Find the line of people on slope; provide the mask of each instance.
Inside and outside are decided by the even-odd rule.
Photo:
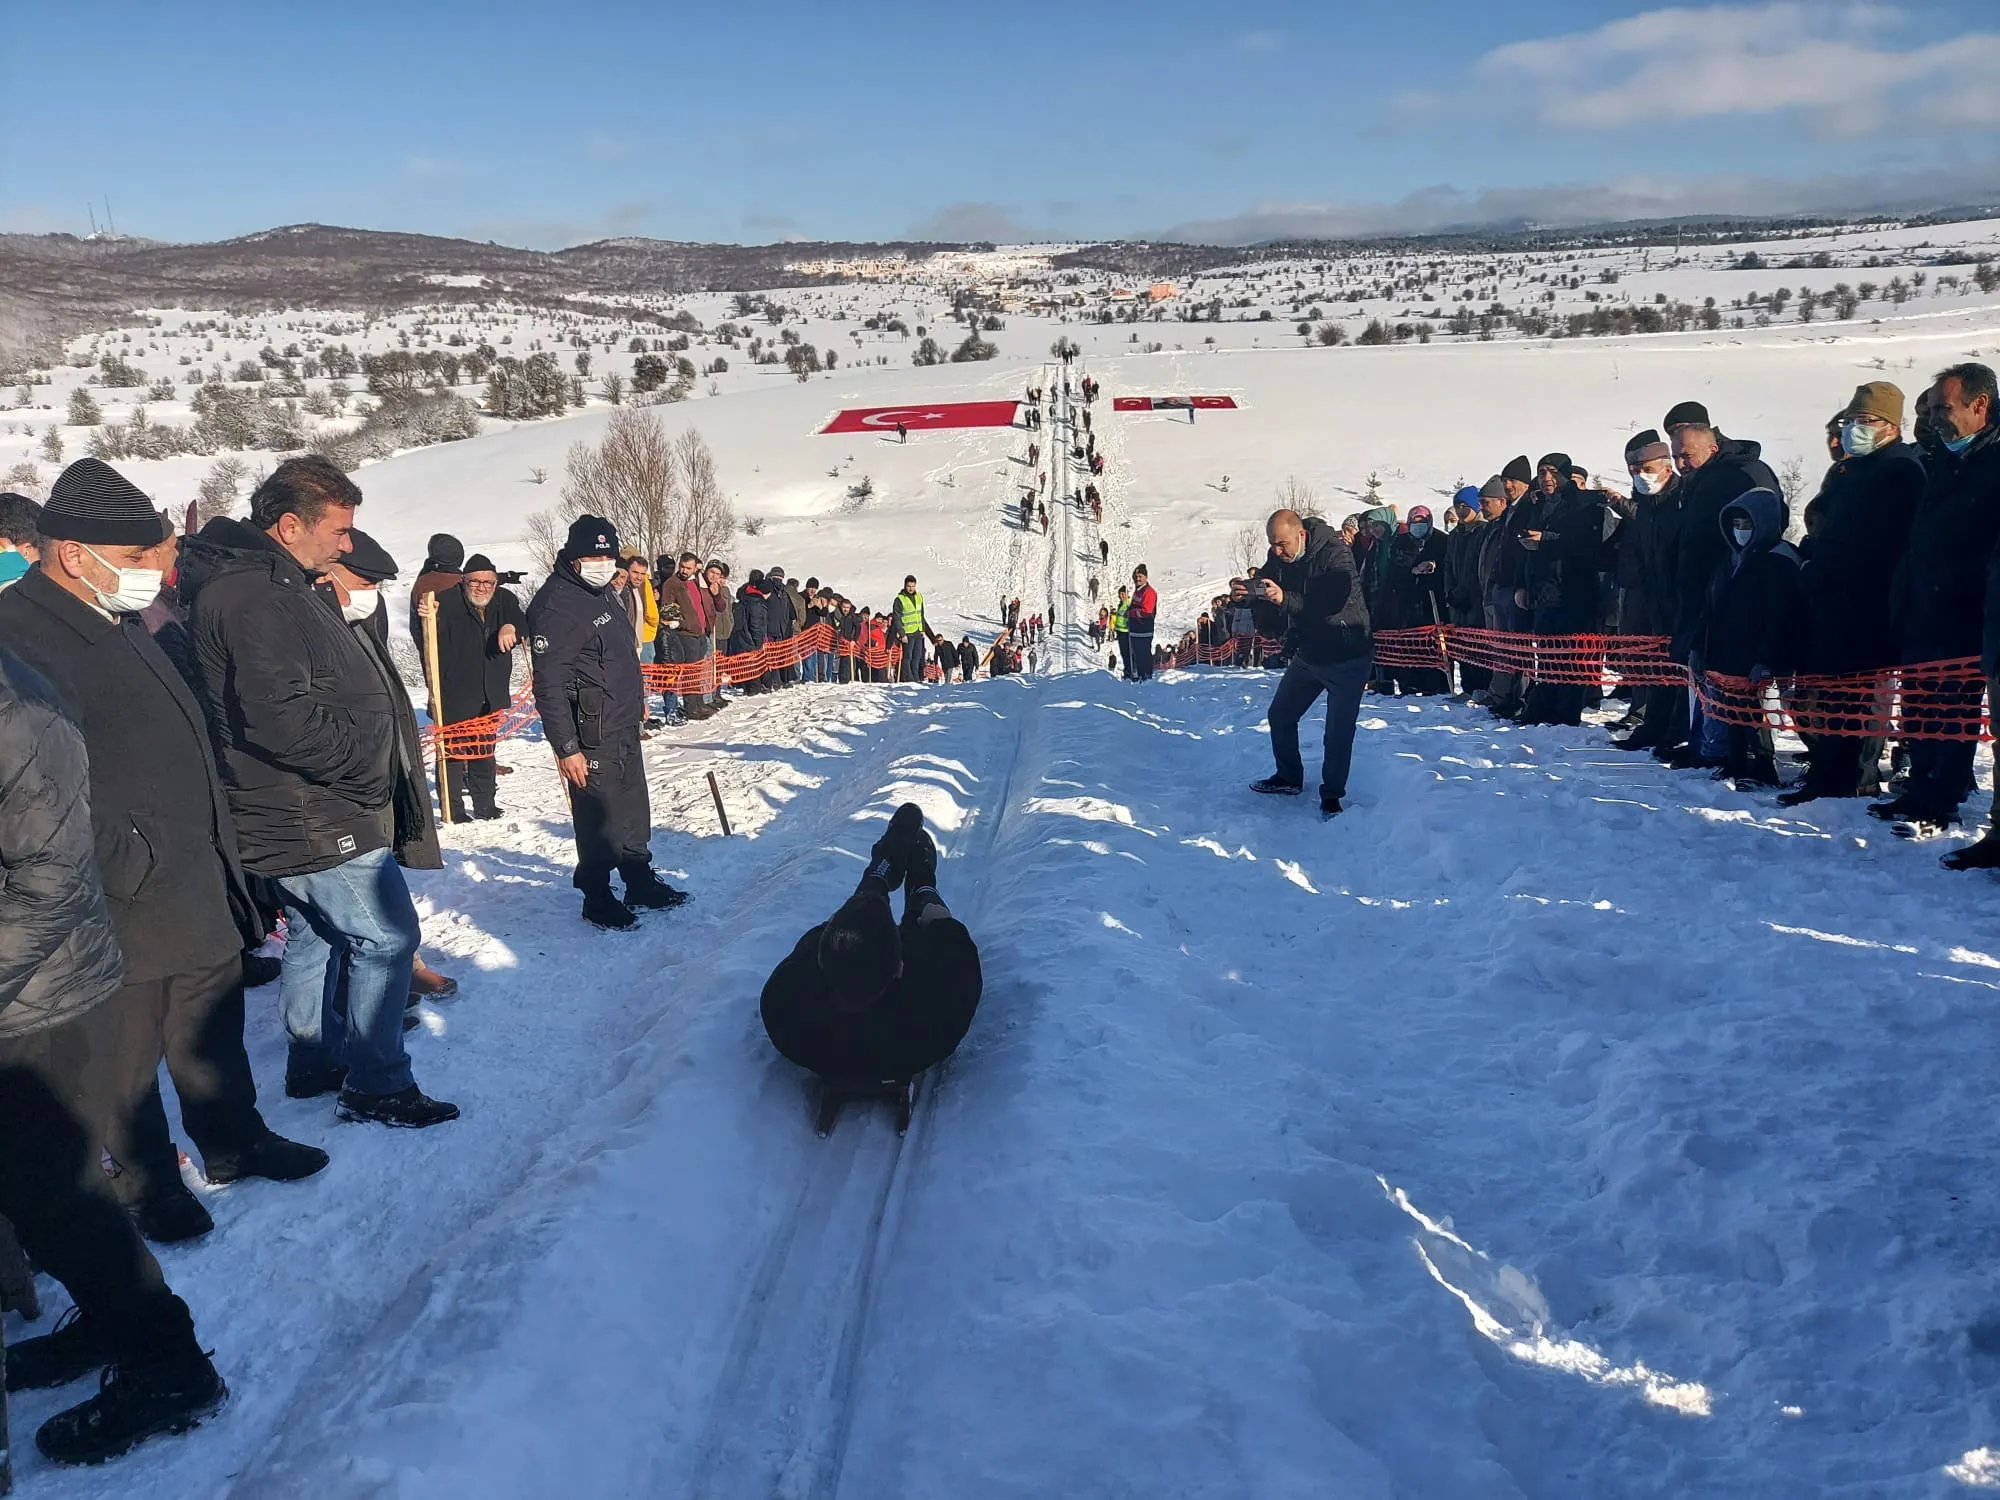
[[[1461,489],[1450,508],[1454,529],[1441,532],[1421,505],[1399,529],[1391,511],[1350,515],[1337,532],[1353,563],[1359,605],[1376,629],[1447,625],[1548,636],[1606,632],[1666,638],[1674,661],[1753,682],[1877,673],[1929,662],[1978,657],[1989,688],[2000,671],[2000,398],[1991,367],[1965,362],[1940,371],[1907,412],[1904,393],[1888,381],[1865,382],[1826,422],[1827,471],[1800,518],[1804,536],[1789,542],[1790,506],[1758,443],[1727,435],[1698,401],[1681,401],[1624,447],[1632,494],[1590,484],[1586,469],[1555,451],[1533,464],[1519,455],[1477,489]],[[1686,688],[1634,687],[1619,749],[1650,752],[1676,769],[1706,768],[1745,785],[1779,785],[1769,730],[1706,720]],[[1911,833],[1948,827],[1975,785],[1973,741],[1916,739],[1902,748],[1909,770],[1902,788],[1869,811]],[[1883,741],[1862,734],[1808,734],[1807,773],[1780,802],[1878,795],[1883,789]],[[1463,687],[1496,714],[1517,723],[1578,724],[1593,690],[1460,665]],[[1206,644],[1239,632],[1242,607],[1258,604],[1256,572],[1211,605]],[[1373,667],[1365,691],[1448,692],[1443,670]],[[1994,831],[1944,859],[1951,869],[2000,867],[2000,835]],[[1928,684],[1961,718],[1978,714],[1981,686]]]

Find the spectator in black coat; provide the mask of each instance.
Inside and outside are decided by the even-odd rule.
[[[460,583],[434,594],[440,681],[436,686],[444,725],[460,724],[506,710],[510,702],[514,652],[527,639],[526,617],[515,594],[499,585],[496,569],[483,553],[466,559]],[[451,758],[447,777],[456,821],[497,818],[497,763],[493,754]],[[422,633],[418,633],[419,656],[422,660]]]
[[[1996,426],[1995,372],[1983,365],[1962,364],[1941,372],[1930,391],[1936,445],[1926,456],[1927,484],[1913,521],[1905,562],[1892,605],[1901,661],[1912,664],[1977,656],[1982,651],[1987,563],[2000,536],[2000,426]],[[1902,796],[1869,809],[1876,816],[1937,827],[1951,823],[1973,786],[1974,741],[1919,739],[1910,742],[1911,776]],[[1944,705],[1975,717],[1982,688],[1977,683],[1954,690]]]
[[[412,1079],[401,1023],[421,922],[392,849],[396,834],[398,704],[331,596],[316,583],[347,550],[361,491],[335,465],[317,456],[285,460],[253,493],[249,524],[217,518],[183,549],[181,584],[244,866],[282,889],[289,931],[314,938],[288,943],[279,996],[292,1042],[286,1088],[296,1098],[337,1091],[340,1118],[424,1127],[457,1118],[457,1107],[425,1097]],[[347,968],[349,1020],[343,1035],[323,1030],[327,946]]]
[[[1566,454],[1551,453],[1538,463],[1538,491],[1518,533],[1523,559],[1518,605],[1531,613],[1533,632],[1538,638],[1589,633],[1599,628],[1600,596],[1598,562],[1606,530],[1605,509],[1599,497],[1579,491],[1570,477],[1571,464]],[[1580,683],[1538,682],[1529,690],[1519,722],[1575,726],[1580,724],[1586,688]]]
[[[1410,509],[1406,529],[1391,539],[1387,573],[1373,612],[1376,629],[1411,629],[1431,627],[1444,618],[1445,568],[1449,551],[1445,535],[1436,530],[1430,508],[1420,505]],[[1394,667],[1390,675],[1398,689],[1415,695],[1449,692],[1449,679],[1441,667]]]
[[[765,574],[760,569],[752,569],[743,585],[737,590],[732,633],[727,654],[740,655],[758,651],[767,644],[770,605],[767,599]],[[741,690],[746,696],[766,691],[770,674],[764,674],[743,684]]]
[[[1838,421],[1843,457],[1833,465],[1810,509],[1812,544],[1801,575],[1807,623],[1800,670],[1810,675],[1845,675],[1880,671],[1897,664],[1898,651],[1891,613],[1892,584],[1902,565],[1927,475],[1913,445],[1902,441],[1903,393],[1889,382],[1872,382],[1859,387]],[[1789,806],[1823,797],[1846,798],[1877,793],[1882,739],[1875,735],[1808,735],[1809,763],[1804,782],[1779,800]]]
[[[957,648],[957,660],[963,681],[970,683],[975,678],[979,663],[979,652],[969,636],[962,638]]]
[[[1671,638],[1678,610],[1677,571],[1684,488],[1672,462],[1670,447],[1653,428],[1636,434],[1626,445],[1625,459],[1633,485],[1634,516],[1623,529],[1619,545],[1619,573],[1622,584],[1619,625],[1621,635]],[[1629,736],[1614,743],[1618,749],[1670,753],[1686,742],[1689,697],[1685,686],[1636,686],[1633,699],[1641,721]]]
[[[1487,630],[1515,633],[1527,630],[1528,618],[1516,601],[1516,580],[1524,559],[1518,542],[1524,505],[1533,475],[1525,455],[1510,460],[1504,471],[1482,487],[1482,507],[1488,525],[1481,539],[1479,559],[1480,583]],[[1497,717],[1512,718],[1521,708],[1525,689],[1521,673],[1495,670],[1489,682],[1485,704]]]
[[[1304,789],[1304,767],[1299,745],[1299,722],[1322,692],[1328,696],[1319,797],[1323,816],[1338,815],[1346,792],[1356,720],[1373,661],[1372,631],[1353,556],[1337,531],[1321,518],[1302,519],[1294,510],[1282,509],[1267,519],[1266,533],[1271,550],[1250,585],[1262,635],[1284,637],[1288,663],[1267,713],[1276,768],[1273,776],[1252,784],[1253,791],[1295,796]]]
[[[1754,489],[1732,500],[1719,520],[1727,551],[1711,576],[1708,600],[1691,642],[1689,665],[1691,673],[1711,672],[1750,680],[1753,688],[1796,671],[1805,622],[1798,553],[1783,537],[1785,502],[1774,490]],[[1755,784],[1776,787],[1778,780],[1769,728],[1761,723],[1755,726],[1727,724],[1723,774]]]
[[[952,1054],[971,1026],[983,990],[979,953],[966,927],[953,916],[937,890],[937,852],[915,803],[901,806],[874,847],[858,889],[829,921],[807,931],[770,976],[761,993],[760,1010],[767,1033],[780,1054],[837,1086],[904,1084]],[[899,885],[905,893],[901,924],[892,915],[890,897]]]
[[[111,1076],[98,1128],[118,1169],[117,1188],[149,1237],[167,1243],[207,1233],[213,1220],[183,1183],[156,1079],[164,1055],[180,1096],[182,1117],[214,1182],[258,1175],[292,1181],[326,1165],[326,1153],[279,1138],[264,1125],[244,1044],[243,949],[262,940],[261,926],[236,853],[236,833],[217,773],[203,709],[139,618],[171,564],[175,538],[145,496],[108,465],[86,458],[64,470],[42,515],[43,543],[38,568],[0,598],[0,637],[55,685],[74,711],[88,747],[99,866],[124,959],[124,983],[112,1007]]]
[[[193,1425],[221,1405],[227,1391],[198,1343],[187,1306],[172,1293],[101,1169],[101,1140],[90,1102],[102,1097],[112,1007],[123,982],[119,949],[99,876],[84,738],[50,684],[18,658],[0,648],[0,909],[0,1208],[34,1263],[64,1285],[79,1314],[56,1333],[15,1343],[5,1353],[8,1390],[58,1388],[109,1362],[118,1373],[87,1401],[47,1420],[36,1437],[44,1454],[59,1463],[94,1462],[115,1456],[147,1436]]]
[[[1484,601],[1481,594],[1479,562],[1486,529],[1483,488],[1465,487],[1454,502],[1460,519],[1448,537],[1445,569],[1444,600],[1446,622],[1455,627],[1478,630],[1486,628]],[[1465,661],[1457,666],[1461,689],[1468,694],[1483,692],[1490,686],[1491,670]],[[1497,475],[1490,482],[1503,506],[1504,501]]]

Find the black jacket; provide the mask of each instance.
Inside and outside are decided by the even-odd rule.
[[[482,617],[459,584],[438,594],[437,623],[441,710],[446,724],[462,723],[505,709],[511,700],[511,680],[515,655],[498,647],[500,628],[511,623],[516,629],[517,649],[528,642],[526,618],[516,597],[506,588],[497,588]],[[418,636],[419,659],[423,660],[422,637]]]
[[[393,832],[395,705],[333,603],[267,533],[238,521],[218,517],[182,546],[178,580],[206,693],[204,701],[245,869],[271,877],[318,872],[390,844]]]
[[[635,630],[609,588],[594,588],[577,573],[572,562],[559,562],[530,602],[527,615],[533,658],[535,700],[548,744],[559,758],[599,748],[615,735],[638,727],[643,723],[645,695]]]
[[[1797,550],[1782,539],[1784,520],[1781,502],[1773,492],[1745,494],[1729,507],[1747,512],[1754,526],[1750,545],[1738,551],[1722,516],[1717,519],[1725,553],[1711,576],[1706,604],[1692,639],[1693,658],[1707,671],[1746,677],[1759,667],[1781,677],[1797,670],[1804,633],[1804,603]]]
[[[1949,659],[1981,653],[1987,562],[2000,536],[2000,426],[1988,426],[1962,456],[1943,452],[1926,455],[1927,485],[1915,514],[1903,569],[1894,598],[1895,625],[1903,662]]]
[[[1374,614],[1376,629],[1427,627],[1445,618],[1443,608],[1449,547],[1446,536],[1434,528],[1421,540],[1404,531],[1389,540],[1390,556],[1385,582],[1377,596]],[[1415,568],[1429,562],[1433,570],[1427,574],[1416,574]],[[1432,601],[1437,603],[1437,616],[1433,618]]]
[[[967,638],[959,643],[957,650],[958,665],[965,680],[969,681],[975,677],[980,659],[978,648]]]
[[[1628,579],[1620,621],[1621,633],[1629,635],[1672,636],[1678,616],[1678,561],[1684,501],[1682,480],[1676,474],[1663,491],[1653,496],[1637,496],[1637,511],[1621,543],[1621,578]],[[1623,564],[1629,553],[1631,565],[1628,571]]]
[[[1319,517],[1305,519],[1306,547],[1298,559],[1285,562],[1270,552],[1258,574],[1273,581],[1285,592],[1282,605],[1258,604],[1256,610],[1261,633],[1285,639],[1287,654],[1316,665],[1327,665],[1373,654],[1372,631],[1353,556],[1338,530]]]
[[[1536,617],[1535,629],[1572,633],[1592,631],[1601,623],[1600,564],[1607,524],[1607,512],[1601,498],[1566,481],[1552,494],[1540,496],[1523,528],[1542,532],[1538,547],[1523,552],[1522,583]]]
[[[1480,581],[1480,562],[1487,525],[1482,517],[1475,516],[1459,525],[1447,538],[1444,592],[1447,623],[1463,627],[1484,628],[1484,598]]]
[[[1909,546],[1912,527],[1926,484],[1925,470],[1913,446],[1900,442],[1867,455],[1847,458],[1832,467],[1813,506],[1816,528],[1801,576],[1807,619],[1807,634],[1801,666],[1805,672],[1829,675],[1871,671],[1897,664],[1898,650],[1891,612],[1893,586]]]
[[[1674,651],[1676,659],[1685,661],[1689,641],[1707,605],[1709,585],[1717,565],[1728,553],[1718,520],[1727,505],[1754,487],[1782,493],[1780,483],[1769,467],[1761,461],[1759,443],[1728,438],[1717,430],[1718,452],[1698,470],[1681,476],[1682,512],[1676,561]]]
[[[210,970],[263,938],[236,851],[236,833],[218,777],[203,709],[136,614],[110,619],[34,570],[0,597],[0,640],[56,687],[81,729],[89,755],[90,793],[98,866],[122,952],[127,983]]]
[[[396,785],[392,803],[394,826],[392,849],[399,864],[412,869],[442,869],[441,846],[433,813],[422,739],[411,703],[388,645],[386,601],[380,601],[372,618],[350,625],[397,707]]]
[[[94,859],[95,839],[87,793],[88,767],[83,737],[48,681],[5,650],[0,648],[0,875],[0,1039],[20,1036],[70,1021],[115,996],[122,982],[120,954]]]
[[[746,581],[737,591],[732,632],[727,649],[729,654],[744,654],[757,650],[768,642],[769,602],[761,585]]]
[[[954,918],[945,918],[901,931],[903,972],[880,1003],[856,1015],[836,1010],[818,963],[817,951],[824,924],[808,931],[767,980],[759,1006],[766,1030],[777,1050],[797,1065],[831,1079],[906,1080],[950,1055],[970,1029],[983,989],[978,950],[965,926]]]

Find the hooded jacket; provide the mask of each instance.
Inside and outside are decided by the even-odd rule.
[[[1276,583],[1285,595],[1281,604],[1257,603],[1256,610],[1261,633],[1285,638],[1287,654],[1313,665],[1329,665],[1373,654],[1372,631],[1353,556],[1337,529],[1318,516],[1304,520],[1305,547],[1298,559],[1286,562],[1271,551],[1258,573]]]
[[[744,654],[755,651],[765,645],[767,640],[768,603],[762,582],[747,580],[738,589],[735,596],[734,625],[728,648],[729,654]]]
[[[88,798],[88,765],[82,735],[48,682],[19,659],[0,648],[0,874],[0,1038],[11,1038],[65,1024],[115,996],[122,983],[121,958],[96,866],[93,824]]]
[[[1927,482],[1924,468],[1911,444],[1898,442],[1864,456],[1847,458],[1832,466],[1813,506],[1816,528],[1801,576],[1808,626],[1801,668],[1815,674],[1845,674],[1876,670],[1897,664],[1898,652],[1891,607],[1894,584],[1909,547],[1912,527]]]
[[[392,843],[397,708],[374,667],[331,601],[268,534],[241,521],[217,517],[181,547],[179,578],[222,782],[226,789],[244,869],[272,878],[323,871]]]
[[[1681,476],[1682,514],[1676,561],[1676,608],[1673,649],[1676,659],[1685,661],[1689,642],[1707,604],[1709,583],[1716,565],[1727,549],[1720,536],[1719,519],[1725,506],[1750,489],[1763,488],[1774,494],[1782,494],[1777,477],[1761,459],[1759,443],[1729,438],[1717,429],[1718,451],[1699,469]]]
[[[212,970],[263,937],[237,856],[235,829],[215,765],[209,730],[202,706],[136,614],[110,618],[62,589],[38,568],[0,598],[0,640],[51,683],[69,707],[90,751],[89,786],[99,874],[107,893],[129,983]]]
[[[609,586],[597,589],[581,577],[571,560],[560,560],[531,601],[527,614],[534,670],[534,697],[548,743],[559,758],[594,750],[625,731],[638,729],[644,718],[645,693],[633,625]]]
[[[1777,492],[1759,487],[1733,499],[1716,521],[1724,552],[1711,575],[1705,608],[1693,635],[1691,661],[1708,671],[1748,678],[1758,667],[1781,677],[1797,670],[1804,629],[1804,601],[1798,552],[1782,538],[1785,505]],[[1738,549],[1731,534],[1730,516],[1738,510],[1749,515],[1754,533],[1748,545]]]

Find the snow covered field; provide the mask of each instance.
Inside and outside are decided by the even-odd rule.
[[[575,923],[558,789],[539,744],[510,745],[504,822],[448,832],[448,869],[421,882],[428,953],[464,985],[413,1040],[420,1081],[467,1108],[461,1123],[417,1137],[334,1127],[326,1104],[270,1101],[276,1128],[330,1146],[334,1167],[308,1185],[205,1189],[219,1232],[162,1257],[237,1393],[210,1427],[98,1472],[52,1473],[28,1457],[23,1492],[53,1496],[1711,1496],[1942,1495],[1960,1487],[1944,1470],[2000,1435],[1989,1394],[2000,1344],[1987,1173],[1995,1051],[1989,881],[1948,875],[1847,804],[1805,817],[1602,748],[1598,731],[1498,731],[1473,708],[1369,700],[1350,813],[1333,825],[1240,791],[1265,765],[1263,677],[1190,673],[1141,689],[1075,676],[935,689],[807,688],[650,747],[660,863],[690,881],[698,901],[626,937]],[[754,1001],[768,966],[849,888],[889,809],[922,803],[945,851],[941,885],[982,941],[988,988],[977,1025],[899,1147],[884,1117],[852,1116],[816,1141],[802,1080],[764,1044]],[[259,1075],[277,1079],[283,1044],[269,1004],[253,1006]],[[718,769],[740,837],[717,837],[700,771]],[[16,1399],[24,1427],[75,1394]]]
[[[807,688],[650,741],[658,863],[698,899],[621,935],[576,920],[567,812],[543,744],[508,743],[500,822],[446,830],[447,869],[416,879],[428,957],[463,985],[412,1037],[419,1081],[466,1116],[422,1135],[335,1127],[327,1102],[285,1101],[274,995],[253,996],[252,1051],[274,1126],[335,1156],[309,1184],[206,1187],[218,1233],[161,1255],[235,1393],[220,1420],[101,1471],[56,1473],[19,1442],[22,1493],[55,1497],[1178,1497],[1931,1497],[2000,1486],[1999,1220],[1987,1198],[2000,967],[1989,878],[1940,872],[1937,841],[1898,842],[1852,803],[1799,810],[1604,750],[1602,730],[1503,729],[1464,704],[1368,699],[1349,813],[1333,824],[1242,790],[1268,768],[1263,675],[1175,673],[1143,689],[1085,671],[948,688]],[[1275,319],[1135,327],[1010,313],[997,361],[913,369],[899,335],[849,336],[862,316],[949,308],[946,281],[783,292],[843,364],[807,381],[739,360],[659,416],[707,438],[740,520],[736,572],[777,562],[878,606],[915,570],[939,626],[989,639],[1001,597],[1082,620],[1098,534],[1061,518],[1048,537],[1006,526],[1032,433],[984,428],[893,440],[816,434],[838,408],[1005,397],[1046,376],[1050,340],[1072,337],[1099,382],[1110,587],[1146,560],[1175,633],[1239,565],[1236,537],[1296,478],[1336,517],[1370,493],[1405,508],[1554,447],[1614,476],[1625,437],[1692,397],[1812,492],[1825,417],[1868,378],[1918,389],[1947,362],[2000,358],[2000,298],[1959,288],[1842,320],[1611,338],[1306,347],[1275,277],[1245,278]],[[767,1048],[755,1012],[762,977],[848,891],[883,820],[905,798],[922,804],[944,848],[943,890],[982,944],[988,992],[976,1026],[900,1145],[882,1118],[854,1114],[816,1141],[802,1081]],[[433,530],[519,567],[525,516],[555,502],[568,446],[600,437],[613,408],[585,409],[364,465],[362,522],[413,570]],[[1849,263],[1949,239],[1991,249],[1988,224],[1851,235],[1837,271],[1732,271],[1728,257],[1812,255],[1828,241],[1710,251],[1655,272],[1635,247],[1593,291],[1694,299],[1862,277]],[[164,503],[186,504],[212,458],[120,464]],[[1237,412],[1112,415],[1115,394],[1232,394]],[[236,315],[230,363],[322,315]],[[547,314],[492,313],[483,333],[573,353]],[[49,410],[0,414],[0,470],[39,445]],[[15,1398],[16,1438],[83,1390]],[[702,773],[715,770],[738,834],[720,838]],[[59,415],[81,366],[31,393]],[[682,300],[709,329],[732,312],[720,297]],[[417,316],[377,323],[367,348],[392,348]],[[189,352],[163,324],[153,374]],[[96,391],[117,416],[144,392]]]

